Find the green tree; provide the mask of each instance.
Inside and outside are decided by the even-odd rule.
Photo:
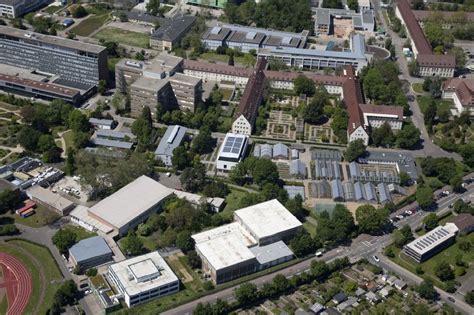
[[[362,139],[358,139],[354,141],[353,141],[348,145],[347,149],[344,154],[345,159],[349,162],[355,161],[356,160],[365,153],[366,148]]]
[[[185,168],[180,176],[180,180],[182,184],[183,189],[188,192],[196,192],[200,190],[205,185],[206,181],[206,174],[204,166],[199,166],[194,168],[190,167]]]
[[[121,243],[122,247],[121,245],[122,250],[127,254],[125,255],[133,256],[137,256],[142,254],[146,251],[142,240],[132,231],[130,231],[126,237],[122,239]]]
[[[358,10],[358,1],[356,0],[348,0],[347,3],[347,4],[349,8],[350,9],[356,11]]]
[[[324,87],[319,87],[316,92],[314,96],[308,104],[304,107],[303,116],[306,121],[313,124],[320,124],[324,114],[324,107],[329,104],[330,104],[329,100],[329,96],[327,92]]]
[[[0,214],[2,214],[9,210],[12,211],[16,208],[21,204],[22,200],[20,193],[18,191],[2,190],[4,191],[0,191]]]
[[[89,130],[90,126],[86,115],[84,114],[79,110],[75,109],[69,113],[68,120],[68,124],[69,128],[73,130],[75,132],[85,132]]]
[[[436,214],[434,213],[430,213],[423,219],[423,223],[426,230],[431,230],[437,227],[438,225],[438,218]]]
[[[431,281],[425,280],[419,285],[415,287],[415,290],[422,298],[433,301],[433,300],[437,299],[438,295],[437,291],[435,290],[433,285]]]
[[[444,261],[441,261],[437,262],[434,268],[434,272],[437,277],[442,281],[444,281],[453,280],[455,276],[453,270],[448,262]]]
[[[255,167],[251,173],[252,176],[255,183],[261,186],[265,183],[277,183],[279,180],[279,175],[277,167],[275,163],[270,160],[266,159],[258,159],[255,163]]]
[[[374,145],[378,146],[389,147],[394,145],[396,139],[394,134],[388,122],[384,122],[379,128],[374,128],[371,133],[372,141]]]
[[[81,5],[79,5],[73,10],[72,15],[75,18],[82,18],[88,15],[88,14],[85,8]]]
[[[39,139],[41,135],[41,133],[35,129],[29,126],[23,126],[19,131],[16,136],[18,142],[21,146],[27,150],[36,151],[37,149]]]
[[[76,303],[79,296],[79,291],[76,284],[75,284],[74,280],[70,279],[71,280],[66,280],[56,292],[54,296],[54,301],[61,306],[72,305]]]
[[[149,0],[147,4],[146,5],[146,9],[147,13],[152,14],[150,15],[156,16],[159,14],[160,10],[160,0]]]
[[[297,257],[303,257],[309,254],[314,252],[316,249],[315,243],[310,234],[307,232],[303,230],[294,236],[289,245]]]
[[[462,185],[463,185],[463,179],[461,174],[456,174],[455,176],[450,179],[449,183],[453,189],[453,191],[458,192],[458,193],[463,191],[464,189]]]
[[[191,165],[192,160],[187,149],[183,146],[178,146],[173,150],[172,163],[175,168],[179,170],[182,170]]]
[[[416,192],[416,200],[421,208],[426,209],[430,208],[433,205],[434,201],[432,192],[430,188],[428,187],[419,187]]]
[[[71,147],[67,149],[66,169],[66,173],[68,176],[72,176],[74,174],[75,168],[75,154]]]
[[[232,53],[229,55],[228,64],[229,66],[233,66],[235,65],[234,58],[234,53]]]
[[[246,305],[251,304],[258,299],[258,291],[256,285],[252,283],[248,282],[241,285],[235,289],[234,290],[234,296],[237,301],[240,305]]]
[[[98,82],[97,91],[100,95],[105,95],[106,90],[107,86],[107,84],[106,80],[101,80]]]
[[[213,149],[215,145],[215,140],[211,137],[211,132],[207,126],[203,126],[199,131],[199,134],[196,136],[194,138],[191,145],[192,150],[198,154],[204,154],[212,152]]]
[[[401,248],[406,244],[413,240],[414,238],[413,234],[409,225],[404,225],[401,229],[395,230],[393,234],[394,238],[394,243],[397,247]]]
[[[281,292],[282,293],[289,289],[290,285],[289,281],[285,276],[281,274],[278,274],[274,276],[272,280],[272,285],[275,289],[277,292]]]
[[[309,97],[313,96],[316,92],[316,89],[315,84],[312,80],[308,78],[303,75],[299,75],[294,81],[294,90],[297,95],[304,94]]]
[[[474,306],[474,290],[470,290],[472,291],[467,292],[465,296],[465,302],[472,306]]]
[[[471,247],[472,247],[470,242],[468,241],[460,240],[458,243],[458,245],[459,249],[460,249],[465,252],[466,252],[470,251]]]
[[[412,182],[412,180],[410,176],[405,172],[403,172],[403,171],[399,173],[400,180],[400,184],[405,187],[411,186]]]
[[[53,243],[58,249],[62,254],[67,254],[70,247],[76,243],[76,239],[77,237],[75,232],[69,229],[60,229],[53,235],[52,240]]]
[[[179,232],[176,237],[176,246],[184,252],[188,252],[194,248],[194,242],[191,236],[191,232],[187,230],[182,230],[184,231]]]
[[[49,134],[44,134],[40,136],[38,140],[38,150],[41,152],[45,152],[49,150],[51,148],[56,146],[53,136]]]
[[[356,219],[358,223],[360,231],[364,233],[373,234],[377,234],[388,225],[389,219],[389,213],[386,209],[382,208],[377,209],[370,205],[359,206],[356,210]]]
[[[326,262],[325,261],[313,260],[310,267],[310,272],[312,276],[313,277],[319,281],[323,281],[326,277],[328,277],[330,273],[330,269]]]

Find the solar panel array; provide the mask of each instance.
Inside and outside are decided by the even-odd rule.
[[[431,246],[435,243],[442,239],[446,238],[446,236],[450,235],[450,233],[441,227],[440,229],[433,231],[433,232],[426,235],[413,245],[417,248],[417,249],[422,250],[426,248],[427,247]]]
[[[226,142],[224,145],[223,152],[226,153],[230,153],[237,154],[240,152],[244,139],[245,138],[237,137],[228,137]]]

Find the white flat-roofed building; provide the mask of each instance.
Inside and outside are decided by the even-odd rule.
[[[447,223],[443,226],[439,226],[404,246],[404,253],[419,263],[424,261],[446,248],[454,242],[457,234],[459,230],[454,223]]]
[[[217,170],[226,172],[230,171],[233,167],[243,160],[247,149],[248,143],[248,137],[244,135],[229,133],[227,133],[222,145],[220,147],[218,156],[216,160],[216,164]]]
[[[41,204],[49,209],[54,211],[63,216],[68,214],[75,206],[73,202],[63,197],[62,196],[42,187],[39,185],[34,185],[25,192],[29,198],[38,203]]]
[[[203,271],[208,272],[216,284],[232,280],[251,273],[255,272],[257,263],[255,255],[249,249],[244,242],[239,232],[226,234],[219,237],[213,238],[207,241],[196,244],[195,248],[202,261]]]
[[[163,202],[173,194],[173,190],[164,186],[147,176],[143,175],[95,205],[88,210],[88,215],[100,222],[111,227],[121,236],[125,235],[129,230],[134,228],[139,224],[146,220],[151,214],[159,211]]]
[[[285,240],[293,236],[302,225],[302,223],[285,208],[276,198],[272,200],[261,203],[235,211],[234,214],[235,221],[239,222],[257,241],[259,245],[263,245],[275,242],[281,240]]]
[[[174,293],[179,291],[179,280],[166,262],[157,251],[136,257],[113,264],[109,266],[108,273],[110,279],[117,289],[122,295],[129,308],[156,298]]]
[[[72,222],[80,226],[89,231],[94,232],[99,232],[105,235],[110,233],[114,230],[109,225],[102,223],[104,222],[99,221],[92,217],[88,215],[89,208],[82,205],[78,205],[70,214],[71,222]]]
[[[91,118],[90,117],[89,122],[94,128],[108,130],[112,129],[112,128],[114,121],[111,119],[105,119]]]

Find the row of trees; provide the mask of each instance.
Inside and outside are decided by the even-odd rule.
[[[403,149],[408,149],[412,148],[419,142],[421,133],[411,122],[405,122],[401,130],[396,133],[394,133],[389,123],[385,122],[378,128],[373,128],[370,133],[372,144],[376,146],[387,147],[399,147]]]
[[[330,265],[323,261],[312,261],[310,270],[299,275],[295,275],[289,279],[281,274],[277,274],[270,283],[264,284],[259,290],[255,284],[250,282],[242,284],[234,290],[234,296],[237,301],[231,304],[218,299],[214,304],[205,303],[207,304],[199,303],[193,314],[198,315],[218,315],[229,314],[233,310],[243,307],[251,306],[257,302],[267,299],[277,297],[283,293],[299,288],[301,285],[315,281],[322,282],[329,278],[332,274],[350,266],[349,258],[345,257],[334,260]]]
[[[268,0],[257,3],[254,1],[244,1],[233,0],[228,2],[224,10],[225,16],[230,23],[249,25],[255,23],[257,27],[269,28],[294,32],[300,32],[304,30],[308,30],[312,32],[314,28],[311,15],[310,3],[305,0],[297,0],[293,1],[291,6],[284,0]]]

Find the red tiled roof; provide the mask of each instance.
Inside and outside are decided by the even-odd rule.
[[[424,34],[413,13],[407,0],[398,0],[397,6],[402,17],[406,25],[408,31],[417,49],[419,54],[431,54],[432,52],[431,46]]]
[[[346,66],[344,69],[345,81],[343,85],[343,100],[346,106],[349,117],[348,128],[349,135],[350,134],[355,131],[358,127],[363,125],[363,117],[359,105],[360,104],[364,103],[364,101],[359,81],[355,74],[352,66]]]
[[[399,119],[403,119],[403,107],[401,106],[378,105],[367,104],[359,104],[359,106],[362,112],[365,113],[383,114],[390,115],[396,115]]]
[[[186,59],[184,59],[183,64],[183,69],[208,72],[237,76],[244,77],[249,77],[253,74],[253,69],[251,68],[236,67],[222,64],[209,63]]]
[[[460,14],[460,12],[450,11],[439,11],[419,10],[412,10],[412,12],[414,16],[417,21],[421,21],[425,20],[434,14],[440,14],[444,17],[442,18],[448,19],[452,17],[454,15]],[[468,21],[474,21],[474,12],[462,12],[465,16]]]
[[[417,58],[416,58],[418,65],[423,66],[429,67],[448,68],[454,68],[456,64],[455,60],[455,56],[451,55],[446,55],[424,54],[418,54]]]
[[[258,109],[263,97],[263,92],[265,84],[265,79],[266,79],[264,70],[265,70],[267,63],[266,58],[260,58],[257,63],[253,72],[248,81],[240,101],[238,109],[237,116],[243,115],[252,125],[257,115]]]
[[[57,84],[46,82],[36,81],[28,79],[21,78],[0,73],[0,81],[4,81],[12,84],[16,84],[22,86],[27,86],[38,90],[50,92],[64,95],[72,97],[80,93],[79,90],[62,86]]]
[[[315,73],[307,72],[298,72],[278,71],[266,70],[265,75],[268,80],[290,81],[294,81],[298,76],[302,75],[312,80],[316,83],[327,85],[337,85],[342,86],[346,79],[343,77],[339,76],[319,75]]]
[[[474,80],[465,80],[457,78],[453,78],[448,80],[443,83],[443,91],[455,92],[461,104],[465,107],[474,107]]]

